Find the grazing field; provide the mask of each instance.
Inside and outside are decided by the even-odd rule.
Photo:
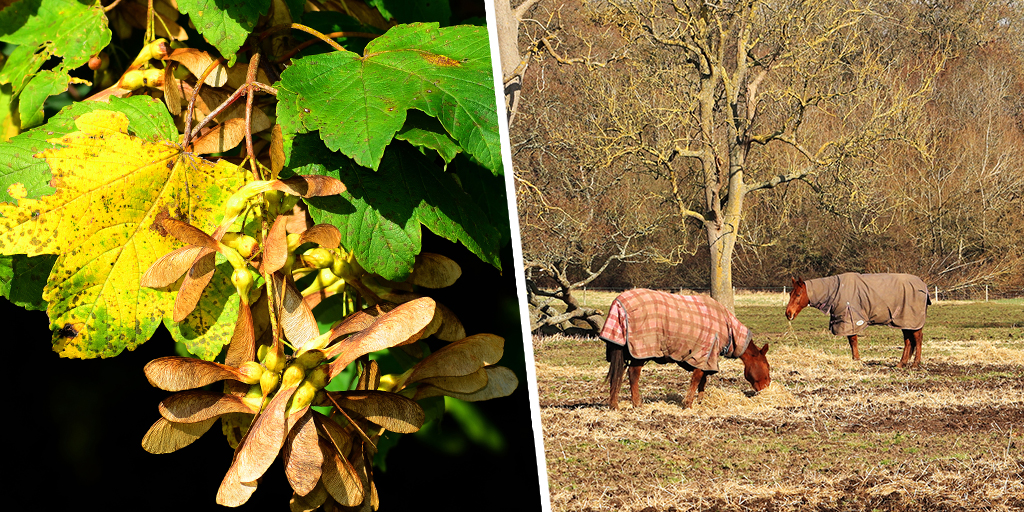
[[[534,347],[551,499],[554,511],[628,511],[661,512],[691,510],[748,511],[898,511],[1024,510],[1024,301],[940,302],[929,307],[920,370],[895,369],[903,346],[900,330],[873,326],[860,338],[861,362],[852,361],[846,339],[828,334],[826,316],[814,308],[805,309],[790,325],[783,315],[786,297],[781,294],[737,295],[737,314],[754,332],[758,347],[769,341],[773,384],[757,396],[743,378],[741,361],[726,359],[720,373],[710,378],[704,401],[688,411],[680,407],[690,375],[676,365],[646,365],[640,378],[643,406],[633,410],[624,384],[619,411],[609,411],[603,342],[595,338],[534,337]],[[605,311],[615,294],[588,293],[587,304]]]

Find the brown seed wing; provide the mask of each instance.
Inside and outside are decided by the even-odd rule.
[[[181,322],[194,310],[202,295],[203,291],[212,279],[216,268],[215,251],[204,247],[187,273],[176,295],[172,317],[175,322]]]
[[[287,420],[285,414],[288,403],[297,386],[279,389],[264,411],[256,418],[246,437],[239,446],[233,466],[237,466],[237,475],[241,482],[254,482],[263,475],[277,457],[285,441],[287,432]]]
[[[321,441],[321,448],[325,457],[323,467],[322,482],[329,494],[342,506],[356,506],[363,502],[364,495],[362,483],[356,471],[350,462],[339,454],[326,441]]]
[[[502,356],[504,339],[493,334],[483,333],[468,337],[443,347],[416,365],[406,382],[415,382],[422,379],[443,376],[458,376],[471,374],[486,366],[496,364]]]
[[[289,441],[285,446],[284,454],[285,470],[288,480],[297,495],[304,496],[312,492],[319,481],[321,476],[324,457],[319,445],[315,422],[312,413],[307,410],[295,424],[289,434]]]
[[[158,419],[147,432],[142,441],[143,448],[148,452],[156,454],[170,453],[189,445],[203,435],[218,419],[214,417],[198,423],[174,423],[162,418]]]
[[[305,230],[300,236],[299,245],[309,242],[313,242],[325,248],[337,248],[340,243],[340,232],[337,227],[327,224],[317,224]]]
[[[231,340],[228,346],[228,351],[225,357],[225,364],[236,367],[245,362],[254,361],[256,356],[254,327],[251,309],[248,303],[240,297],[239,313]]]
[[[224,414],[235,412],[254,414],[260,411],[256,408],[250,407],[240,397],[219,392],[199,390],[190,390],[175,394],[162,401],[159,405],[159,409],[162,416],[169,421],[180,423],[195,423],[218,417]]]
[[[431,385],[421,384],[418,388],[413,400],[418,400],[433,396],[448,396],[469,402],[489,400],[510,395],[518,385],[518,379],[510,369],[501,366],[485,367],[488,378],[487,386],[478,391],[471,393],[461,393],[445,390]]]
[[[190,245],[172,251],[160,258],[151,265],[140,281],[141,286],[152,288],[162,288],[170,286],[180,278],[193,264],[203,248],[198,246]]]
[[[214,362],[191,358],[171,356],[156,359],[150,362],[144,367],[144,371],[150,383],[154,386],[167,391],[180,391],[198,388],[209,384],[227,379],[241,380],[242,376],[236,368]]]
[[[330,351],[329,358],[338,353],[338,357],[331,365],[331,374],[332,378],[342,371],[347,365],[362,355],[416,340],[420,337],[424,328],[430,324],[434,316],[435,303],[430,297],[424,297],[400,305],[375,320],[371,325],[354,336],[339,344],[337,348]]]
[[[378,391],[350,391],[344,392],[330,393],[340,407],[390,431],[401,433],[410,433],[418,431],[424,422],[425,416],[423,409],[414,401],[394,393]]]
[[[288,253],[287,232],[286,234],[287,218],[284,216],[278,216],[272,225],[266,237],[263,249],[262,262],[262,269],[267,273],[273,273],[283,268],[287,261]]]

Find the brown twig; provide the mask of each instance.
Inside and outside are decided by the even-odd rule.
[[[320,41],[316,39],[311,39],[301,43],[277,59],[274,63],[279,63],[284,62],[292,58],[296,54],[306,48]],[[324,36],[333,40],[334,38],[343,37],[357,37],[373,39],[379,37],[379,34],[376,34],[364,32],[351,32],[342,31],[325,34]]]

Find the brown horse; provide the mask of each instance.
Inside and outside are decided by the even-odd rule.
[[[912,368],[919,368],[924,324],[927,306],[931,304],[926,285],[919,277],[907,274],[867,274],[845,273],[839,275],[805,281],[797,277],[792,278],[793,286],[785,313],[789,320],[794,319],[804,307],[811,305],[830,315],[830,327],[833,334],[847,336],[853,360],[859,360],[858,337],[868,325],[886,325],[902,329],[905,345],[898,368],[904,368],[913,356]]]
[[[726,308],[709,296],[684,296],[637,288],[620,294],[613,302],[600,336],[606,343],[606,359],[610,364],[608,374],[610,385],[610,409],[618,409],[618,395],[627,365],[633,406],[640,407],[639,377],[642,367],[648,360],[663,364],[673,362],[693,373],[684,404],[686,409],[702,399],[708,376],[718,372],[718,357],[740,358],[744,364],[744,376],[758,392],[770,386],[770,367],[766,358],[768,344],[760,350],[752,341],[750,331]]]
[[[618,397],[626,367],[628,367],[631,400],[634,407],[639,407],[642,401],[639,389],[639,380],[642,368],[646,362],[651,361],[661,364],[672,362],[665,358],[638,360],[628,357],[628,348],[612,343],[606,343],[606,357],[610,364],[607,378],[610,382],[610,409],[618,410]],[[770,386],[770,366],[766,358],[768,347],[767,342],[762,349],[758,349],[754,343],[749,343],[746,350],[739,356],[744,365],[744,377],[757,392]],[[716,372],[702,370],[683,362],[675,362],[681,367],[692,372],[691,382],[683,404],[684,408],[690,408],[695,401],[698,403],[702,400],[708,376]]]

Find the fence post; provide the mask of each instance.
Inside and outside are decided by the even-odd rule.
[[[988,302],[989,300],[989,287],[987,283],[985,286],[985,301]]]
[[[935,285],[935,293],[934,291],[935,297],[935,302],[937,303],[939,299],[938,300],[939,289],[937,285]]]

